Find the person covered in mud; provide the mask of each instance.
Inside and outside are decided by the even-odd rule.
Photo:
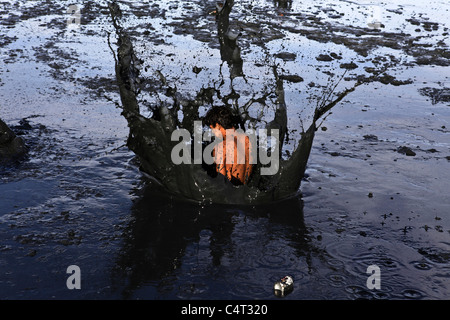
[[[235,116],[231,108],[227,106],[213,106],[206,114],[203,119],[203,124],[211,128],[214,135],[220,141],[214,149],[212,154],[214,159],[213,167],[215,172],[224,176],[235,185],[242,185],[248,183],[253,170],[251,148],[252,146],[249,137],[243,131],[239,129],[239,117]]]

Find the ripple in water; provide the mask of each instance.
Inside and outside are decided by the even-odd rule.
[[[235,274],[233,278],[233,283],[230,289],[230,295],[236,297],[240,299],[267,299],[273,297],[273,282],[270,281],[270,277],[262,276],[263,275],[267,275],[269,271],[250,269],[252,270],[244,270],[239,273]]]
[[[432,265],[430,263],[423,261],[414,261],[411,263],[416,269],[423,270],[428,270],[432,269]]]
[[[289,247],[277,246],[278,247],[270,246],[265,246],[262,250],[261,254],[256,262],[262,267],[286,269],[292,269],[294,265],[298,260],[296,256],[289,249]]]
[[[350,285],[345,288],[345,291],[353,296],[353,298],[360,299],[374,299],[374,294],[365,287],[357,285]]]
[[[345,263],[342,261],[338,259],[331,258],[327,260],[327,264],[334,270],[341,270],[345,268]]]
[[[424,297],[424,294],[420,291],[416,289],[406,289],[401,292],[404,298],[411,299],[420,299]]]
[[[386,285],[382,281],[380,289],[373,289],[371,290],[364,286],[358,285],[349,285],[345,287],[345,291],[350,294],[351,294],[352,298],[357,299],[372,299],[370,300],[379,299],[391,299],[393,291],[391,287]]]
[[[339,288],[345,286],[347,283],[347,277],[341,274],[333,273],[326,275],[326,276],[324,280],[325,284],[328,285],[332,287]]]

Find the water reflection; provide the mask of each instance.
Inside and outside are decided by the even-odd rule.
[[[195,203],[181,202],[158,195],[152,186],[148,186],[132,207],[132,218],[123,232],[123,243],[114,268],[114,280],[124,299],[135,298],[136,290],[146,286],[158,298],[161,283],[169,284],[173,286],[177,283],[189,283],[189,272],[177,272],[192,256],[192,247],[198,246],[194,252],[197,261],[208,265],[209,272],[231,273],[231,278],[227,280],[229,287],[240,286],[256,287],[261,286],[260,279],[245,278],[240,271],[243,264],[258,264],[259,270],[258,277],[265,278],[264,270],[283,270],[300,257],[309,256],[311,251],[303,218],[303,202],[299,197],[265,206],[229,206],[219,205],[201,206]],[[269,252],[266,248],[276,248],[277,254],[263,256],[262,252]],[[249,245],[255,241],[255,236],[265,239],[256,246]],[[251,229],[257,227],[259,235],[252,234]],[[267,293],[271,294],[270,282],[267,287]],[[202,274],[206,282],[210,275]],[[228,296],[224,287],[223,297]],[[233,279],[240,274],[240,280]],[[149,292],[143,294],[148,298]],[[202,240],[203,246],[198,245]],[[190,247],[191,252],[186,254]]]

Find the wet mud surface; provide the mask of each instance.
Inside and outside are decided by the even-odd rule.
[[[138,102],[143,115],[151,117],[156,104],[170,101],[166,88],[175,88],[181,100],[193,100],[201,88],[215,88],[217,97],[250,105],[249,115],[263,123],[273,120],[276,97],[272,67],[275,63],[283,83],[289,125],[282,156],[288,159],[313,119],[315,107],[337,78],[344,76],[335,92],[341,92],[370,77],[371,82],[358,87],[335,106],[317,130],[299,195],[285,201],[253,206],[186,202],[168,195],[139,170],[140,161],[127,146],[129,127],[124,117],[114,67],[114,54],[118,44],[106,1],[82,1],[79,24],[67,22],[71,15],[65,1],[16,1],[0,2],[0,117],[25,143],[28,151],[22,160],[0,165],[0,289],[2,299],[274,299],[273,283],[288,274],[294,278],[294,290],[285,299],[447,299],[450,295],[450,240],[449,200],[450,122],[449,83],[450,71],[448,5],[445,1],[384,3],[343,1],[235,1],[229,22],[239,52],[228,59],[218,40],[215,1],[120,1],[124,23],[140,62],[141,91]],[[82,290],[67,290],[67,267],[75,264],[81,268]],[[368,266],[377,265],[381,272],[381,289],[370,289],[366,286]]]

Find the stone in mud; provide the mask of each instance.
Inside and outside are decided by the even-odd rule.
[[[420,21],[414,18],[410,18],[412,19],[407,19],[405,20],[409,22],[413,25],[417,25],[418,26],[420,25]]]
[[[319,61],[328,62],[333,60],[333,58],[329,55],[325,54],[321,54],[315,58],[317,59],[315,60]]]
[[[0,164],[3,164],[19,158],[25,155],[27,151],[25,144],[22,138],[16,136],[16,134],[7,126],[5,122],[0,119]]]
[[[194,66],[192,71],[196,74],[198,74],[204,69],[196,66]]]
[[[342,155],[338,152],[331,152],[330,155],[334,157],[335,157]]]
[[[340,69],[341,68],[349,70],[352,70],[358,68],[358,66],[353,62],[349,62],[351,63],[344,63],[340,65]]]
[[[305,80],[301,77],[297,75],[280,75],[279,78],[286,81],[296,83],[304,81]]]
[[[330,55],[331,57],[338,60],[342,59],[342,56],[339,55],[333,52],[331,52]]]
[[[384,74],[378,77],[377,76],[377,81],[378,81],[383,84],[390,84],[394,86],[398,86],[402,85],[411,84],[413,81],[411,79],[405,80],[399,80],[395,78],[395,77],[385,73]]]
[[[433,22],[424,21],[423,23],[422,21],[422,25],[424,29],[424,30],[429,32],[433,30],[435,31],[439,29],[439,27],[437,23]]]
[[[368,134],[370,135],[365,135],[363,136],[364,140],[368,141],[372,141],[373,142],[378,141],[378,137],[376,135]]]
[[[275,54],[275,57],[279,58],[285,61],[294,61],[296,58],[296,54],[294,53],[285,52],[282,52]]]
[[[400,146],[402,147],[397,148],[397,152],[403,154],[405,154],[407,156],[415,156],[416,154],[411,148],[404,146]]]

